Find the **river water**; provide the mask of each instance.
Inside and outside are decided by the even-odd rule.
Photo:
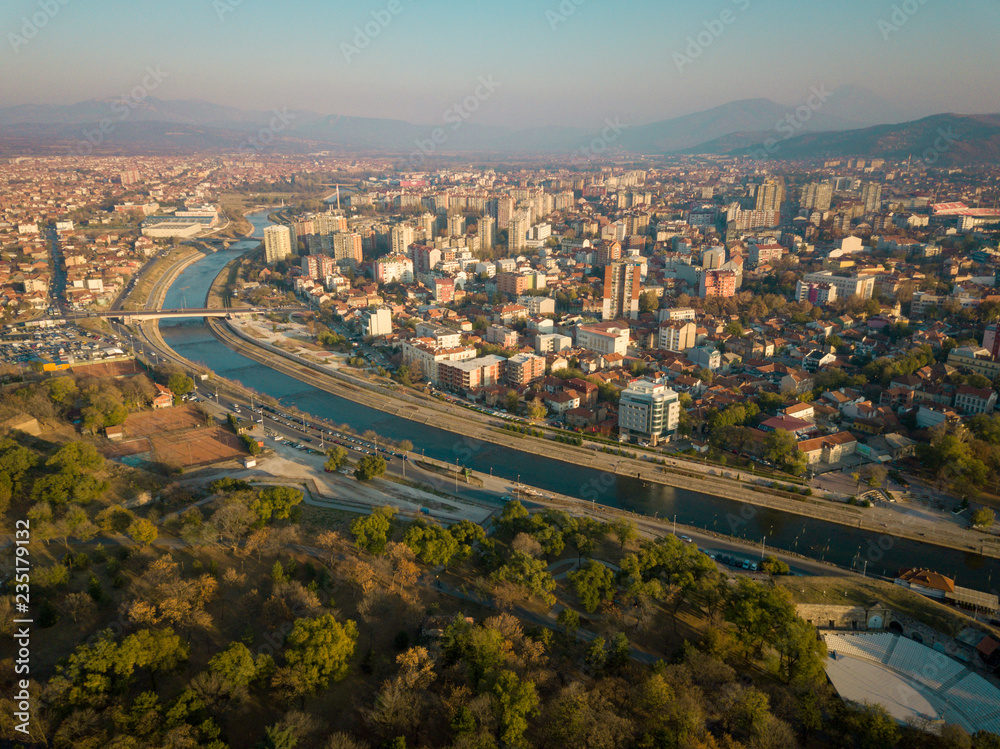
[[[409,440],[429,457],[455,463],[543,489],[660,518],[676,519],[679,523],[732,535],[774,547],[860,571],[866,561],[868,573],[892,576],[900,569],[923,565],[956,579],[958,585],[997,593],[991,577],[998,564],[977,554],[951,550],[761,508],[692,491],[648,483],[554,460],[541,455],[524,453],[391,416],[325,392],[255,362],[227,348],[213,336],[203,320],[164,320],[159,323],[164,340],[181,356],[204,365],[225,378],[234,380],[313,416],[351,425],[358,432],[371,429],[392,440]],[[218,252],[186,268],[167,292],[164,307],[199,306],[205,302],[210,285],[228,261],[257,247],[260,240],[235,242],[228,250]],[[266,212],[248,216],[259,238],[268,222]]]

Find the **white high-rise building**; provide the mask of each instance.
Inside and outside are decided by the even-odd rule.
[[[508,247],[511,252],[519,252],[527,247],[527,238],[530,227],[530,217],[524,212],[518,211],[511,217],[508,239]]]
[[[480,240],[480,249],[487,250],[493,247],[495,240],[495,228],[496,222],[494,218],[485,215],[479,220],[478,227],[478,233]]]
[[[290,257],[292,255],[291,232],[289,227],[281,225],[274,225],[264,228],[264,234],[265,255],[267,264],[273,264]]]
[[[466,231],[466,222],[464,216],[460,214],[453,214],[448,217],[448,233],[450,237],[460,237],[465,235]]]
[[[407,224],[399,224],[392,228],[390,237],[391,245],[391,253],[397,255],[406,255],[409,247],[415,240],[415,234],[414,227]]]
[[[432,213],[425,213],[419,218],[419,227],[423,233],[423,241],[426,243],[432,243],[436,235],[437,218]]]

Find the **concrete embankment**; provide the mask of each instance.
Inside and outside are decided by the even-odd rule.
[[[529,454],[543,453],[550,458],[641,480],[719,497],[750,506],[776,510],[876,533],[1000,558],[1000,546],[992,539],[984,539],[973,532],[950,528],[930,536],[909,527],[907,522],[886,523],[872,517],[864,509],[806,497],[793,497],[760,485],[741,482],[704,472],[656,465],[651,462],[604,453],[591,446],[579,448],[548,440],[511,433],[485,422],[479,413],[454,413],[450,407],[420,399],[338,373],[271,345],[253,339],[234,325],[209,319],[210,330],[225,344],[245,356],[332,394],[383,412],[470,438],[485,441]]]

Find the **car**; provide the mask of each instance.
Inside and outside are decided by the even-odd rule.
[[[693,541],[691,537],[683,534],[679,536],[680,540],[681,540],[686,543],[693,543]]]

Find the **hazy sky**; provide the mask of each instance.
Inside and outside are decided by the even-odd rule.
[[[509,126],[595,124],[610,116],[638,124],[696,111],[739,98],[767,97],[791,106],[803,102],[811,86],[857,84],[914,112],[1000,112],[1000,89],[994,83],[1000,64],[1000,6],[993,0],[712,0],[705,2],[666,0],[468,0],[382,0],[354,2],[293,0],[175,0],[154,3],[119,0],[5,0],[0,51],[0,104],[63,103],[123,94],[142,82],[146,66],[158,66],[167,76],[154,93],[162,99],[200,99],[249,109],[297,108],[348,115],[398,118],[423,123],[440,121],[443,111],[475,91],[478,77],[492,77],[500,86],[475,114],[477,123]],[[356,27],[375,26],[372,11],[392,20],[348,62],[341,45],[354,43]],[[690,53],[688,38],[700,35],[704,44],[680,71],[676,56]],[[903,6],[916,11],[894,30],[879,21],[892,22],[893,8]],[[30,40],[32,15],[46,22]],[[46,2],[59,9],[49,20],[41,9]],[[705,24],[722,33],[711,37]]]

